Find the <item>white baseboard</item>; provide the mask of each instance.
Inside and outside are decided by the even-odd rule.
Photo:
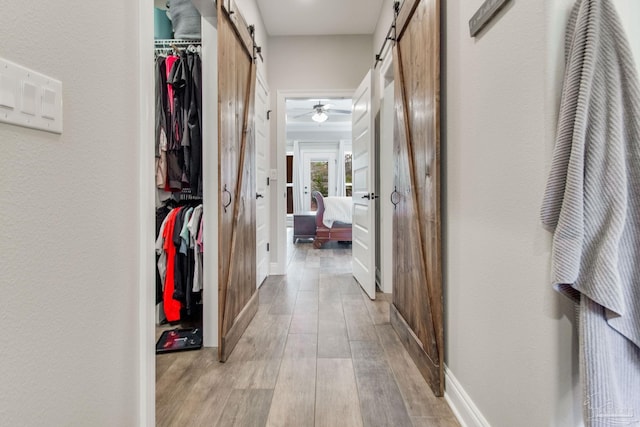
[[[491,427],[489,423],[482,414],[450,370],[445,364],[445,399],[451,408],[462,427]]]
[[[269,275],[284,275],[286,272],[282,265],[281,264],[276,262],[275,263],[271,262],[270,265]]]

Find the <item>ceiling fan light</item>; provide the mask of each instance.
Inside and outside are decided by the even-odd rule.
[[[322,123],[328,119],[328,115],[326,113],[322,112],[317,112],[312,115],[312,120],[318,123]]]

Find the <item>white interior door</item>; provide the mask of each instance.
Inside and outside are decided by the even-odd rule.
[[[325,152],[314,152],[304,151],[302,155],[303,159],[303,181],[302,185],[303,195],[303,211],[315,211],[315,202],[311,196],[313,192],[317,190],[325,196],[335,196],[335,175],[336,157],[335,153]]]
[[[267,85],[262,77],[258,76],[256,84],[255,99],[255,132],[256,154],[256,268],[256,286],[259,287],[267,277],[269,266],[269,253],[268,248],[270,235],[269,234],[269,193],[267,185],[267,181],[269,166],[269,131],[267,117],[267,111],[269,107],[269,93]]]
[[[352,201],[353,205],[352,236],[353,275],[371,299],[375,299],[375,212],[374,205],[376,196],[374,192],[375,173],[374,148],[374,118],[372,107],[373,74],[370,69],[353,96],[352,117],[352,150],[353,154],[352,163]]]

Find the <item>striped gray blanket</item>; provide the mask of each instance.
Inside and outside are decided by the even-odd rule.
[[[579,0],[573,10],[567,30],[566,45],[566,66],[556,143],[549,177],[541,211],[542,222],[553,234],[552,257],[552,279],[554,286],[580,304],[579,331],[582,381],[584,385],[584,412],[586,426],[640,426],[640,87],[635,63],[624,31],[611,0]]]

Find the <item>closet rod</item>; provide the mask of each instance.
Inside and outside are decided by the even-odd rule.
[[[172,39],[155,39],[155,43],[156,47],[171,47],[171,45],[178,45],[182,46],[195,45],[201,45],[201,40],[194,40]]]

